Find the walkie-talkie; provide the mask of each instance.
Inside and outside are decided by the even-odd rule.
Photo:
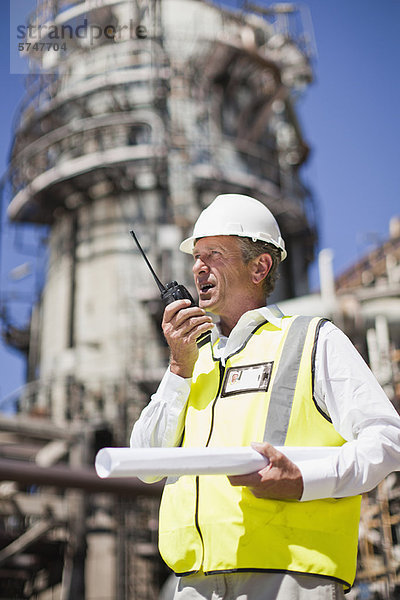
[[[155,280],[160,291],[162,301],[166,306],[176,300],[185,299],[191,300],[191,306],[197,306],[197,304],[190,293],[185,286],[179,284],[175,281],[165,284],[164,286],[156,274],[152,266],[144,252],[133,230],[129,230],[131,235],[135,241],[138,248],[151,272]],[[202,345],[211,339],[209,330],[200,335],[197,339],[198,345],[201,341]]]
[[[175,281],[172,281],[164,286],[156,274],[153,268],[143,250],[133,230],[129,231],[138,247],[155,280],[160,291],[161,298],[166,306],[176,300],[185,299],[189,299],[194,307],[197,305],[187,288]]]

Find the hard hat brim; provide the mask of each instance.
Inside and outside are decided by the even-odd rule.
[[[278,246],[274,240],[270,239],[265,239],[264,237],[260,237],[259,234],[254,234],[254,236],[248,234],[240,236],[240,234],[236,232],[231,234],[225,233],[224,234],[218,233],[206,235],[193,236],[189,237],[182,241],[179,247],[180,251],[188,254],[192,254],[193,250],[196,240],[205,237],[211,237],[225,235],[234,235],[238,237],[246,237],[255,240],[255,239],[259,240],[264,241],[271,244],[276,247],[281,251],[281,262],[287,257],[287,253],[283,246]]]

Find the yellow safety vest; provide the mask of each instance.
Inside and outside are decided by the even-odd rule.
[[[202,570],[206,574],[240,571],[283,571],[327,576],[340,581],[346,587],[351,587],[355,576],[360,505],[360,496],[337,499],[332,498],[304,502],[288,500],[284,501],[255,498],[247,487],[233,487],[225,475],[184,476],[166,481],[160,509],[159,542],[161,555],[175,573],[182,576]],[[345,441],[335,430],[328,417],[320,411],[313,399],[313,366],[317,335],[323,319],[307,317],[284,317],[281,329],[266,321],[257,327],[239,350],[228,358],[224,367],[214,356],[210,341],[201,347],[195,369],[188,403],[183,443],[184,447],[221,447],[248,446],[255,441],[267,441],[275,445],[300,446],[341,446]]]

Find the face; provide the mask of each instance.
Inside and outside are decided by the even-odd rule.
[[[199,239],[196,243],[193,252],[194,263],[193,268],[194,279],[199,297],[199,305],[206,311],[228,318],[239,311],[243,312],[249,309],[248,305],[254,295],[254,287],[251,276],[251,266],[244,264],[237,237],[231,236],[213,236]]]

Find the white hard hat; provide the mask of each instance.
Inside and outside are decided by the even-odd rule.
[[[180,250],[187,253],[192,253],[194,245],[196,239],[205,237],[225,235],[232,235],[250,238],[254,241],[261,240],[272,244],[281,250],[281,260],[285,259],[287,254],[285,248],[284,240],[282,239],[279,227],[272,213],[263,203],[249,196],[238,194],[224,194],[216,197],[208,207],[204,209],[195,223],[192,236],[184,240],[180,245]]]

